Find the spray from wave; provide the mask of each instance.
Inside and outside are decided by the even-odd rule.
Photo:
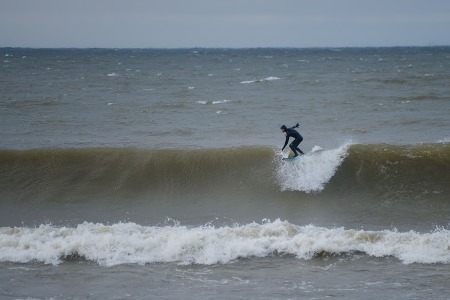
[[[282,162],[277,169],[277,177],[282,190],[311,192],[322,191],[325,187],[343,161],[347,156],[347,151],[350,146],[350,142],[345,144],[337,148],[325,150],[318,146],[314,147],[311,152],[304,155],[292,161]]]

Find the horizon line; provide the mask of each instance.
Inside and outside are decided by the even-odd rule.
[[[0,49],[24,49],[47,50],[53,49],[54,50],[58,49],[62,50],[67,49],[67,50],[72,49],[86,50],[90,49],[107,50],[180,50],[201,49],[224,50],[238,50],[261,49],[358,49],[381,48],[427,48],[446,47],[450,47],[450,43],[449,45],[441,44],[443,45],[428,45],[424,46],[412,45],[388,46],[307,46],[303,47],[283,46],[263,46],[241,47],[219,47],[221,46],[213,47],[194,46],[190,47],[78,47],[74,46],[70,47],[44,47],[22,46],[0,46]]]

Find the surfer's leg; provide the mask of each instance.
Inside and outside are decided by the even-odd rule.
[[[304,154],[306,154],[298,147],[301,142],[302,142],[303,138],[298,138],[300,139],[297,139],[292,143],[295,147],[298,152],[303,155]]]
[[[297,157],[298,155],[297,151],[296,147],[297,148],[294,144],[295,143],[291,143],[289,146],[293,153],[294,153],[294,157]]]

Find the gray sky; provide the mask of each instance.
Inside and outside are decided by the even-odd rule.
[[[63,47],[152,48],[203,47],[309,47],[378,46],[415,46],[450,45],[450,0],[230,0],[0,0],[0,47]]]

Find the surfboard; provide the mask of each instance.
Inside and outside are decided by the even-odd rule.
[[[301,156],[296,156],[298,157],[290,157],[282,158],[282,160],[286,161],[290,161],[295,160]]]
[[[284,161],[290,161],[295,160],[300,157],[305,156],[309,156],[321,153],[322,152],[326,150],[324,149],[319,146],[315,146],[310,152],[305,152],[304,154],[300,154],[296,157],[285,157],[281,159]],[[294,155],[292,154],[294,153],[290,152],[291,155]]]

